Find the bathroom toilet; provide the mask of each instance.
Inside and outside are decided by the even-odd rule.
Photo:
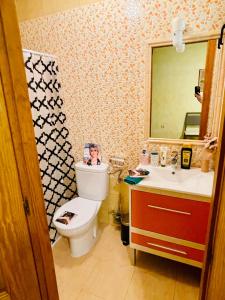
[[[78,193],[79,197],[74,198],[60,207],[56,212],[53,219],[53,222],[59,234],[68,238],[70,242],[71,255],[74,257],[78,257],[88,253],[91,248],[94,244],[97,236],[98,227],[97,216],[99,210],[102,202],[107,197],[108,191],[108,184],[109,180],[108,171],[108,165],[103,163],[101,165],[91,166],[86,165],[79,161],[75,166],[76,172],[76,180]],[[67,225],[57,221],[65,212],[70,212],[75,214]]]

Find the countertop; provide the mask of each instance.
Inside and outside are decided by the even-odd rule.
[[[142,187],[151,188],[169,191],[177,192],[181,192],[186,194],[203,196],[206,197],[211,197],[212,195],[214,175],[214,171],[210,171],[206,173],[202,172],[200,168],[192,168],[188,170],[183,169],[179,168],[175,170],[175,174],[172,174],[173,169],[169,166],[163,167],[154,167],[150,165],[140,165],[135,169],[141,168],[150,171],[150,174],[139,183],[134,186],[138,187]]]

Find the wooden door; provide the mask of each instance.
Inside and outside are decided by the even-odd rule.
[[[19,31],[14,0],[0,0],[0,267],[4,281],[4,294],[0,294],[0,297],[6,297],[7,291],[12,300],[34,300],[38,299],[49,300],[59,300],[58,295],[52,254],[45,211],[42,187],[32,119],[21,46]]]
[[[5,283],[6,289],[9,293],[12,299],[30,299],[37,300],[41,299],[33,254],[28,230],[26,217],[23,205],[23,199],[14,151],[5,102],[5,98],[2,86],[2,79],[0,76],[0,165],[1,169],[0,176],[0,251],[0,257],[1,267],[3,275],[6,279]]]
[[[220,139],[219,151],[220,153],[217,163],[217,179],[215,189],[215,196],[211,227],[209,240],[208,251],[205,270],[202,278],[201,299],[204,300],[212,300],[216,299],[221,300],[225,299],[225,287],[224,283],[225,273],[225,261],[224,257],[225,253],[225,241],[224,237],[225,227],[225,138],[225,92],[224,94],[223,109],[221,118]]]
[[[224,258],[225,244],[224,234],[225,216],[224,212],[225,210],[225,47],[221,47],[221,55],[220,72],[217,83],[218,87],[216,96],[219,100],[218,102],[221,107],[214,107],[218,114],[220,110],[219,118],[217,126],[214,125],[215,129],[214,135],[219,128],[219,138],[218,153],[215,167],[215,173],[216,179],[213,192],[214,197],[213,206],[207,251],[207,255],[205,261],[205,266],[202,277],[200,299],[204,300],[207,299],[225,299],[224,276],[225,278],[225,262]]]

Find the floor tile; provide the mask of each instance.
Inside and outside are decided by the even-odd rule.
[[[158,266],[156,269],[157,262],[156,265],[152,264],[152,268],[148,271],[142,269],[136,266],[134,272],[131,282],[127,291],[125,299],[128,300],[152,300],[150,299],[157,300],[173,300],[175,290],[176,276],[176,272],[172,269],[170,264],[165,264],[165,265],[162,271]],[[149,260],[154,262],[154,258]]]
[[[106,226],[102,228],[102,231],[99,240],[96,244],[92,250],[92,255],[97,258],[105,261],[109,260],[113,261],[120,266],[130,266],[130,264],[129,247],[124,246],[121,241],[120,236],[120,232],[118,228],[113,226]]]
[[[85,285],[85,289],[90,292],[97,296],[101,297],[106,300],[123,300],[125,296],[127,290],[133,274],[134,268],[133,266],[120,266],[114,261],[109,260],[105,261],[99,261],[95,268],[90,275]]]
[[[175,290],[174,300],[181,300],[179,299],[186,300],[198,300],[199,294],[199,288],[201,276],[201,272],[199,269],[189,266],[180,264],[180,265],[177,269],[176,287]]]
[[[60,296],[60,300],[74,300],[76,296],[80,293],[86,281],[88,276],[95,267],[97,263],[97,259],[93,257],[89,254],[80,258],[74,258],[70,256],[69,246],[66,239],[61,239],[55,247],[53,251],[54,255],[55,268],[56,272],[56,277]]]
[[[101,231],[95,246],[88,254],[80,258],[71,258],[69,246],[67,239],[63,238],[54,246],[53,251],[57,281],[60,296],[60,300],[161,300],[197,300],[199,291],[200,279],[200,270],[193,267],[139,251],[137,253],[137,262],[135,267],[130,264],[129,248],[122,245],[120,238],[120,231],[118,227],[109,225],[101,225]]]

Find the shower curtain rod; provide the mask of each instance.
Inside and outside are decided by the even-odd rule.
[[[27,49],[23,49],[23,52],[31,53],[34,54],[48,57],[55,58],[57,57],[54,55],[53,55],[46,53],[39,52]]]

